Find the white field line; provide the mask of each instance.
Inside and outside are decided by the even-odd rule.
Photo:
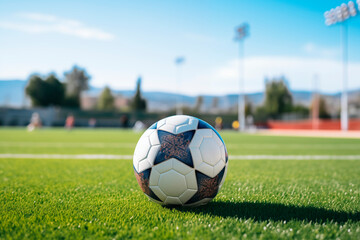
[[[134,157],[131,155],[117,155],[97,154],[17,154],[7,153],[5,154],[0,154],[0,158],[10,158],[14,159],[21,158],[42,159],[85,159],[92,160],[90,159],[107,160],[116,160],[127,159],[131,159]]]
[[[360,160],[360,155],[231,155],[230,154],[229,159],[234,160]]]
[[[121,147],[126,148],[134,148],[136,145],[136,143],[83,143],[61,142],[57,142],[53,143],[45,142],[0,142],[0,147],[29,147],[46,148],[50,147],[57,148],[64,148],[62,147],[70,148],[76,148],[80,147],[87,148],[85,147],[94,148],[117,148]]]
[[[131,155],[118,155],[96,154],[79,154],[75,155],[69,154],[17,154],[7,153],[5,154],[0,154],[0,159],[62,159],[74,159],[97,160],[129,160],[134,157]],[[360,155],[230,155],[228,159],[235,160],[360,160]]]

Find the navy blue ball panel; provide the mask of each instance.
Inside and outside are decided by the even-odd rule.
[[[149,185],[149,181],[151,170],[151,168],[148,169],[143,171],[140,173],[137,172],[135,168],[134,167],[134,172],[139,185],[144,193],[148,196],[158,201],[161,201],[150,188]]]
[[[221,181],[224,176],[225,170],[225,166],[220,172],[220,173],[213,178],[211,178],[204,174],[198,171],[195,171],[197,180],[198,190],[192,198],[185,203],[189,204],[197,202],[205,198],[213,198],[217,195]]]
[[[158,130],[158,135],[160,143],[160,149],[155,159],[154,163],[155,165],[165,161],[172,158],[175,158],[182,162],[190,167],[194,167],[192,158],[189,146],[193,137],[195,133],[195,130],[185,132],[178,134],[173,134],[162,130]]]

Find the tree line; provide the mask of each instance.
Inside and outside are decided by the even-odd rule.
[[[318,112],[320,118],[330,118],[326,104],[325,99],[320,96],[318,99],[313,99],[309,107],[299,104],[294,104],[293,97],[286,83],[286,80],[282,77],[280,78],[276,78],[266,81],[265,92],[265,98],[263,104],[254,110],[252,109],[251,105],[247,104],[246,107],[246,115],[253,115],[256,122],[260,122],[265,121],[268,119],[277,119],[281,117],[285,114],[295,114],[303,116],[308,116],[315,106],[315,104],[318,104]],[[318,103],[314,102],[318,100]]]
[[[26,95],[31,99],[32,106],[37,107],[55,106],[73,108],[80,108],[81,91],[82,92],[89,89],[89,81],[91,77],[88,74],[85,69],[83,69],[75,65],[70,71],[64,73],[64,81],[60,81],[55,74],[51,73],[45,77],[38,74],[34,74],[30,76],[25,91]],[[115,106],[114,104],[115,98],[112,93],[110,88],[106,86],[99,96],[97,103],[97,109],[107,111],[115,110]],[[130,108],[135,111],[146,111],[147,104],[141,93],[141,77],[139,77],[137,81],[135,94],[130,102]]]
[[[56,76],[56,75],[52,73],[44,77],[38,74],[34,74],[30,76],[25,92],[30,98],[33,106],[41,107],[52,106],[60,106],[65,107],[80,108],[80,96],[81,92],[89,88],[88,80],[89,82],[90,77],[85,70],[75,66],[69,71],[64,73],[65,81],[61,82]]]

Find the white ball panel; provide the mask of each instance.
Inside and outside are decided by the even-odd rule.
[[[200,134],[196,134],[202,130],[197,130],[191,141],[190,145],[188,146],[191,148],[199,148],[201,144],[201,143],[203,140],[202,134],[198,133]]]
[[[196,131],[196,135],[200,136],[198,137],[207,138],[211,138],[213,135],[213,130],[211,129],[199,129]]]
[[[174,170],[171,170],[167,172],[160,175],[159,181],[158,185],[164,193],[168,196],[174,197],[178,197],[187,190],[187,186],[184,175],[183,175],[179,173]]]
[[[153,132],[157,132],[156,131],[155,129],[148,129],[143,133],[142,138],[144,136],[145,137],[149,137]]]
[[[150,187],[155,186],[159,185],[158,184],[159,178],[160,178],[160,174],[156,169],[152,168],[151,173],[151,177],[149,179],[149,185]]]
[[[169,132],[175,134],[176,132],[176,126],[175,126],[171,124],[165,123],[167,124],[165,124],[158,129],[159,130],[161,130]]]
[[[150,186],[150,189],[155,193],[157,197],[163,201],[165,201],[167,196],[164,193],[160,188],[159,186]]]
[[[180,204],[175,202],[175,198],[179,199],[181,205],[187,201],[196,193],[197,189],[197,184],[196,179],[195,170],[176,159],[173,158],[168,160],[157,165],[153,166],[150,176],[149,183],[150,187],[157,196],[163,201],[165,201],[165,204]],[[166,203],[167,197],[173,197],[169,198]]]
[[[167,124],[171,124],[175,126],[185,125],[189,123],[189,119],[192,118],[192,117],[184,115],[174,115],[176,116],[172,116],[165,118]]]
[[[153,131],[149,136],[150,141],[151,145],[159,145],[160,143],[158,136],[158,131],[156,129],[152,129]]]
[[[185,175],[193,171],[193,169],[179,161],[175,159],[174,160],[173,162],[172,160],[172,168],[175,169],[177,169],[175,170],[183,175]]]
[[[147,160],[151,165],[151,167],[154,163],[156,157],[161,146],[159,145],[154,145],[156,146],[152,146],[149,151],[147,158]]]
[[[200,170],[198,171],[200,171],[206,175],[212,178],[216,176],[216,174],[214,174],[214,167],[205,162],[203,162],[198,166]]]
[[[176,128],[176,134],[178,134],[186,131],[195,130],[197,128],[198,124],[198,120],[194,118],[190,118],[189,116],[189,120],[188,123],[186,123],[182,125],[177,125]]]
[[[153,167],[153,169],[155,169],[160,173],[164,173],[170,170],[171,168],[172,170],[172,159],[168,159],[170,160],[167,160]]]
[[[178,197],[167,197],[165,201],[165,204],[170,205],[182,205],[182,203]]]
[[[225,164],[226,162],[225,146],[223,144],[221,147],[220,145],[220,153],[221,159]]]
[[[198,124],[198,119],[189,116],[183,115],[175,115],[177,116],[173,116],[160,120],[157,125],[157,129],[166,131],[174,134],[178,134],[187,131],[196,129]]]
[[[151,146],[150,143],[149,138],[146,136],[142,136],[138,142],[135,149],[134,155],[134,159],[138,160],[136,161],[140,161],[145,158],[147,158],[146,157]]]
[[[225,164],[223,161],[219,161],[213,168],[213,171],[215,175],[216,175],[224,168]]]
[[[147,169],[152,167],[152,165],[145,159],[144,159],[139,162],[137,171],[140,172],[141,172]]]
[[[188,189],[192,189],[196,190],[198,189],[196,177],[194,171],[192,171],[185,176],[185,177]]]
[[[133,164],[137,172],[141,172],[151,167],[152,167],[153,164],[158,151],[160,148],[159,141],[157,135],[157,130],[153,129],[149,129],[144,132],[144,133],[139,140],[134,151]],[[151,138],[152,140],[149,139]]]
[[[200,151],[202,156],[203,161],[213,166],[217,164],[221,158],[221,154],[220,149],[217,143],[214,139],[213,137],[209,138],[204,138],[202,142],[200,147]]]
[[[217,142],[218,146],[224,146],[224,144],[219,137],[214,131],[212,135],[214,139],[214,140]]]
[[[211,177],[215,177],[222,169],[225,165],[225,152],[224,145],[215,132],[211,129],[198,129],[195,134],[189,146],[192,156],[195,169]],[[221,145],[218,144],[221,143]]]
[[[159,129],[164,125],[166,124],[166,118],[162,119],[157,122],[157,129]]]
[[[191,154],[193,160],[194,166],[197,170],[200,170],[196,167],[199,166],[203,163],[201,162],[203,162],[201,154],[199,147],[191,147],[193,146],[189,147]]]
[[[182,203],[183,204],[187,202],[187,201],[191,199],[191,198],[197,191],[198,190],[189,189],[183,193],[179,198]]]

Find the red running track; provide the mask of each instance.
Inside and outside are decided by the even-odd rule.
[[[309,119],[309,120],[287,121],[275,121],[271,120],[267,122],[267,126],[271,129],[298,129],[309,130],[313,129],[320,130],[341,130],[341,125],[340,120],[320,120],[314,121]],[[350,119],[349,122],[349,130],[360,130],[360,119]]]

